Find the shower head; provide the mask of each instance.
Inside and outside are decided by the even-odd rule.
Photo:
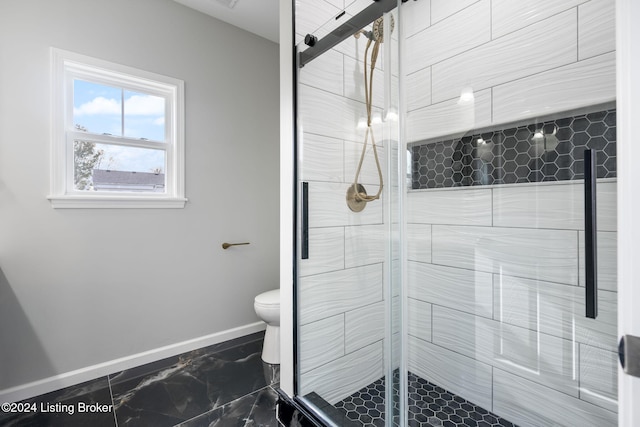
[[[357,38],[360,38],[360,34],[364,34],[370,41],[382,43],[384,40],[384,29],[383,31],[384,23],[384,18],[380,17],[373,22],[372,29],[371,31],[367,31],[363,29],[358,31],[353,35]],[[392,33],[395,25],[393,15],[390,14],[390,24],[391,31]]]
[[[370,40],[375,41],[382,43],[384,40],[384,18],[380,17],[373,22],[372,28],[372,32],[365,33]],[[395,24],[394,19],[392,14],[389,14],[390,20],[390,31],[393,32]]]
[[[375,41],[383,42],[384,31],[383,33],[383,31],[384,21],[382,17],[377,19],[373,22],[371,34],[372,36],[372,40]]]

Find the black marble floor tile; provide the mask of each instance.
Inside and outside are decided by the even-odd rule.
[[[220,346],[207,347],[156,363],[125,371],[110,377],[118,426],[155,427],[172,426],[213,410],[263,388],[268,385],[265,375],[265,368],[261,358],[262,338],[259,334],[254,341],[245,341],[238,345],[220,350]]]
[[[15,409],[21,409],[21,413],[0,412],[0,425],[4,427],[83,427],[87,426],[104,427],[115,427],[115,420],[112,400],[107,377],[98,379],[39,396],[16,403]]]
[[[155,427],[172,426],[187,422],[189,427],[201,425],[276,426],[275,411],[276,393],[273,388],[279,384],[279,365],[269,365],[260,360],[264,333],[260,332],[141,366],[61,390],[19,402],[16,407],[31,409],[31,412],[12,413],[0,412],[0,426],[23,427],[93,426],[97,427],[132,426],[138,427],[151,426]],[[95,409],[107,409],[101,412]]]
[[[179,427],[277,427],[278,425],[275,416],[275,406],[278,395],[273,388],[269,386],[229,403],[220,408],[215,409],[209,412],[180,424]]]

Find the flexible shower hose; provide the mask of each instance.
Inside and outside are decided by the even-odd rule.
[[[365,101],[367,113],[367,126],[364,139],[364,144],[352,186],[355,192],[354,197],[356,201],[361,201],[368,202],[379,199],[381,193],[383,188],[383,177],[378,155],[374,134],[371,126],[372,122],[372,102],[373,76],[381,42],[380,38],[375,41],[371,54],[371,63],[370,67],[371,71],[370,76],[367,71],[367,65],[368,53],[372,43],[372,39],[369,39],[366,46],[364,57],[364,77]],[[370,137],[372,146],[378,174],[379,178],[379,187],[378,191],[375,195],[371,196],[359,191],[358,179],[360,174],[368,143]]]

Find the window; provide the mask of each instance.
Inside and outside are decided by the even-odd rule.
[[[52,49],[53,80],[52,85],[52,176],[50,200],[54,208],[99,207],[157,207],[182,208],[186,201],[184,194],[184,83],[179,80],[57,49]]]

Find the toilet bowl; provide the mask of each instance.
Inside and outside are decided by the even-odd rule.
[[[254,300],[254,308],[256,313],[267,325],[263,344],[262,359],[265,362],[271,364],[280,364],[280,289],[275,289],[257,295]]]

